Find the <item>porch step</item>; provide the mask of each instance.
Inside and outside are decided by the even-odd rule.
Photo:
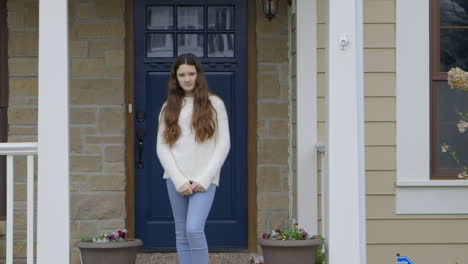
[[[209,253],[210,259],[210,264],[249,264],[253,254],[249,253]],[[179,264],[176,253],[137,253],[137,259],[136,264]]]

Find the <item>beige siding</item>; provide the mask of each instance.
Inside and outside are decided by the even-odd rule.
[[[395,215],[396,152],[396,126],[395,67],[396,63],[395,46],[395,6],[396,0],[366,0],[364,11],[365,111],[366,196],[367,224],[367,263],[395,263],[397,253],[406,256],[410,256],[415,263],[434,264],[443,263],[467,263],[468,257],[468,215]]]

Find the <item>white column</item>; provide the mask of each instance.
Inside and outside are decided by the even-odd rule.
[[[70,233],[69,178],[69,72],[68,49],[68,1],[58,0],[40,0],[39,5],[39,81],[38,138],[38,205],[37,264],[44,264],[57,263],[66,264],[70,263]]]
[[[297,45],[296,49],[297,53],[297,120],[297,203],[298,224],[311,234],[318,234],[317,183],[317,152],[315,146],[317,142],[317,91],[316,42],[316,0],[297,0],[296,4],[297,34]]]
[[[328,197],[327,201],[328,219],[327,227],[328,241],[328,255],[330,264],[362,264],[366,263],[365,201],[364,146],[364,118],[363,65],[363,15],[362,0],[329,0],[328,13],[328,78],[327,101],[327,145]]]

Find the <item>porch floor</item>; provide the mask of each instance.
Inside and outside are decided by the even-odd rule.
[[[251,259],[252,253],[209,253],[210,259],[210,264],[249,264]],[[178,264],[177,256],[176,253],[137,253],[137,259],[136,264]]]

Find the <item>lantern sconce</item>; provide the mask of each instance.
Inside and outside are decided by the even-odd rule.
[[[265,15],[266,18],[270,21],[276,14],[278,10],[278,8],[279,0],[263,0],[263,11]]]

